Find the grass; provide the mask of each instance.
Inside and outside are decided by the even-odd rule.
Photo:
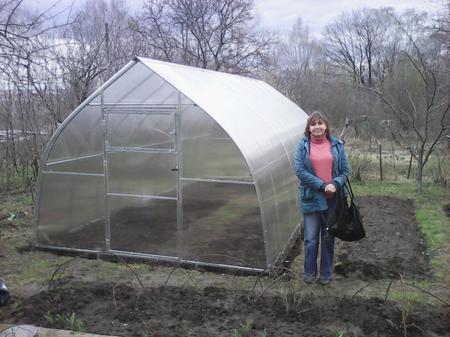
[[[32,220],[32,213],[33,201],[29,193],[18,193],[11,195],[2,195],[2,200],[0,200],[0,232],[4,226],[5,227],[14,226],[14,227],[29,226]]]
[[[449,269],[450,271],[450,258],[448,244],[450,241],[450,221],[444,211],[444,206],[450,203],[450,189],[429,183],[424,183],[424,192],[421,194],[416,191],[416,185],[414,180],[394,182],[367,181],[363,183],[351,183],[356,195],[370,195],[393,196],[406,199],[412,199],[415,204],[415,212],[417,222],[426,240],[429,253],[431,257],[431,263],[436,279],[445,282],[450,282]]]
[[[372,146],[366,141],[355,139],[348,139],[346,143],[347,151],[354,176],[358,174],[358,167],[362,179],[373,180],[378,179],[380,174],[379,167],[379,154],[377,146]],[[389,179],[395,180],[402,179],[407,175],[411,157],[409,152],[390,141],[383,141],[382,159],[383,177]],[[450,157],[446,146],[442,143],[430,157],[423,170],[423,178],[449,184],[450,182]],[[417,169],[417,162],[414,158],[411,163],[410,178],[414,179]]]
[[[1,209],[9,213],[16,214],[19,212],[23,212],[26,211],[30,212],[32,207],[33,207],[33,201],[31,195],[28,193],[24,193],[22,194],[18,194],[7,197],[6,200],[1,203]]]
[[[39,282],[48,281],[50,276],[48,272],[54,268],[54,264],[48,260],[47,256],[43,254],[30,254],[27,260],[23,266],[21,272],[21,279],[25,282]]]

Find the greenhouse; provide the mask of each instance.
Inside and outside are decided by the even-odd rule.
[[[133,257],[226,268],[264,271],[278,266],[283,262],[299,232],[298,185],[293,166],[296,145],[304,130],[307,116],[299,107],[263,81],[245,77],[136,57],[96,91],[64,120],[50,140],[42,159],[35,210],[34,245],[40,248]]]

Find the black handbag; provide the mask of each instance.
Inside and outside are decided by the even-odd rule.
[[[6,286],[6,285],[2,279],[0,279],[0,306],[6,305],[10,299],[10,294]]]
[[[327,229],[330,234],[344,241],[357,241],[363,239],[366,235],[363,224],[361,215],[357,204],[348,178],[346,178],[346,182],[344,186],[338,190],[336,195],[337,201],[337,206],[335,214],[328,219],[327,224]]]

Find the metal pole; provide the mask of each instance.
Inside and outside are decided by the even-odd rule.
[[[182,187],[182,183],[181,179],[183,170],[182,169],[182,153],[181,124],[181,94],[182,93],[178,92],[178,107],[177,111],[175,115],[175,134],[174,132],[175,140],[176,159],[177,171],[177,256],[179,260],[182,260],[184,256],[183,251],[183,208]]]
[[[378,145],[379,149],[379,169],[380,179],[382,182],[383,178],[383,174],[382,159],[382,147],[381,142],[380,142],[377,140]]]
[[[102,114],[103,136],[104,143],[103,150],[103,157],[104,179],[104,183],[105,189],[104,187],[105,209],[105,251],[109,251],[111,249],[110,238],[110,215],[108,199],[108,194],[109,190],[108,185],[108,166],[107,153],[106,149],[108,148],[108,132],[107,127],[108,125],[107,120],[107,116],[105,112],[104,101],[104,94],[102,91],[101,96],[101,108]]]

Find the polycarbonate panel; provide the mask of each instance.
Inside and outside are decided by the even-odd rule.
[[[178,91],[159,76],[152,71],[147,67],[141,63],[138,63],[125,73],[104,91],[104,103],[107,104],[166,104],[178,104]],[[185,102],[185,98],[183,96],[183,102]]]
[[[87,105],[77,114],[69,122],[61,131],[52,146],[48,156],[47,162],[51,162],[68,159],[72,159],[100,153],[103,153],[103,133],[101,109],[99,106],[91,106]]]
[[[261,209],[264,221],[267,241],[266,249],[269,263],[272,264],[285,247],[292,234],[300,222],[299,209],[297,205],[297,190],[298,182],[293,172],[289,171],[289,167],[282,166],[285,161],[281,156],[255,175],[255,180],[259,182],[260,186]],[[291,189],[293,185],[296,189]]]
[[[115,113],[113,114],[108,114],[108,138],[110,146],[119,147],[138,147],[150,149],[174,149],[175,114],[151,114]]]
[[[105,242],[105,210],[104,187],[104,177],[47,173],[42,173],[42,182],[40,188],[39,203],[38,208],[39,224],[37,228],[37,243],[43,245],[58,246],[72,248],[81,248],[103,250]]]
[[[243,156],[233,141],[223,129],[212,118],[197,107],[191,106],[184,106],[182,110],[182,127],[183,177],[240,180],[251,181],[252,179],[247,165]]]
[[[45,166],[44,170],[52,172],[69,172],[86,173],[103,174],[104,170],[103,165],[103,153],[99,154],[75,159],[66,160],[62,162],[48,163]]]
[[[136,197],[108,196],[108,205],[110,212],[111,244],[111,249],[130,252],[145,253],[176,257],[177,255],[177,200],[160,200],[148,198]]]
[[[298,198],[298,194],[293,191],[287,186],[280,185],[276,187],[278,211],[280,215],[280,222],[279,220],[281,236],[281,240],[284,245],[295,229],[299,226],[300,222]],[[297,177],[291,177],[290,182],[288,178],[284,179],[284,183],[297,186],[298,182]]]
[[[111,193],[119,193],[145,195],[152,195],[170,197],[177,197],[176,184],[177,180],[176,161],[176,155],[173,153],[153,153],[131,152],[114,152],[108,154],[108,191]]]
[[[254,186],[242,184],[185,181],[182,185],[183,203],[183,258],[190,260],[250,267],[265,268],[266,262],[263,233],[259,207]]]

